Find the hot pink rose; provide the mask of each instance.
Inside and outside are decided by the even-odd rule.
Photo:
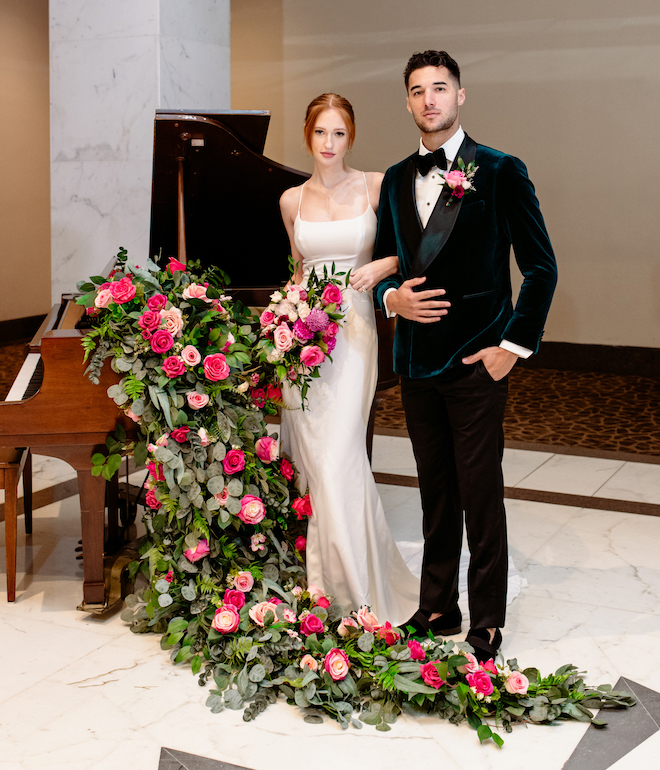
[[[146,310],[138,319],[138,325],[141,329],[152,332],[159,328],[161,320],[160,317],[160,313],[150,310]]]
[[[233,584],[236,589],[245,593],[249,592],[252,588],[254,584],[254,578],[251,572],[247,571],[241,571],[234,577]]]
[[[240,622],[240,616],[235,606],[231,604],[223,605],[216,610],[214,618],[211,625],[217,631],[223,634],[232,633],[238,629]]]
[[[375,614],[370,611],[367,606],[363,606],[360,610],[357,611],[356,616],[358,623],[368,632],[374,632],[380,628],[380,624]]]
[[[466,177],[464,173],[458,170],[454,170],[444,174],[444,178],[446,183],[451,189],[455,189],[457,187],[462,186],[466,179]]]
[[[181,356],[185,363],[190,366],[195,366],[199,364],[201,360],[201,355],[195,346],[191,345],[186,345],[181,352]]]
[[[171,379],[180,376],[186,372],[184,360],[179,356],[170,356],[165,359],[162,365],[162,369],[164,374]]]
[[[245,604],[245,595],[243,592],[236,589],[227,589],[224,594],[223,599],[224,604],[231,605],[235,607],[240,610]]]
[[[186,441],[188,434],[190,430],[188,426],[183,426],[185,427],[180,427],[170,432],[170,438],[174,440],[178,443],[182,443]]]
[[[190,283],[183,291],[181,296],[185,299],[201,299],[209,303],[211,302],[211,299],[207,298],[206,293],[206,287],[202,285],[194,283]]]
[[[515,671],[509,676],[505,682],[505,688],[510,694],[519,695],[525,695],[527,692],[529,684],[528,678],[521,672]]]
[[[256,625],[263,627],[266,619],[266,615],[269,611],[272,612],[277,621],[276,608],[276,604],[270,601],[263,601],[251,607],[248,613],[250,617]]]
[[[265,518],[265,507],[263,501],[258,497],[251,495],[245,495],[241,500],[241,508],[237,517],[247,524],[255,525],[260,522]]]
[[[293,466],[290,461],[284,458],[280,463],[280,472],[285,479],[289,481],[293,479],[294,474],[294,470]]]
[[[165,580],[169,583],[171,583],[173,580],[173,570],[169,570],[164,577]]]
[[[230,373],[230,368],[223,353],[218,353],[207,356],[204,360],[204,370],[206,378],[212,381],[220,381],[226,379]]]
[[[162,327],[174,337],[180,337],[183,329],[183,317],[180,309],[172,307],[168,310],[161,310],[160,313]]]
[[[145,500],[148,507],[153,510],[157,510],[161,507],[161,503],[157,498],[155,494],[154,490],[150,490],[146,493]]]
[[[273,323],[275,319],[275,314],[271,311],[266,309],[261,313],[260,318],[260,326],[265,327]]]
[[[194,410],[198,410],[204,408],[209,402],[210,398],[208,394],[203,394],[195,391],[191,391],[186,393],[186,398],[189,406]]]
[[[321,297],[321,301],[324,306],[334,304],[338,306],[341,304],[343,297],[341,290],[334,284],[328,284],[324,290]]]
[[[152,350],[156,353],[164,353],[170,350],[174,344],[174,340],[172,336],[168,331],[162,330],[156,330],[151,337],[150,342]]]
[[[282,401],[282,392],[279,386],[271,384],[268,384],[266,388],[266,395],[268,399],[276,401]]]
[[[446,682],[441,678],[436,665],[432,662],[429,662],[420,666],[420,673],[423,680],[426,684],[438,690]]]
[[[318,345],[308,345],[303,347],[300,353],[300,359],[303,365],[309,368],[315,367],[321,364],[325,359],[325,355]]]
[[[315,605],[315,606],[319,606],[326,609],[330,606],[330,602],[327,597],[323,596],[318,599]]]
[[[294,544],[296,549],[302,553],[306,550],[306,538],[303,536],[298,536],[295,540]]]
[[[229,497],[228,489],[225,487],[221,493],[214,495],[215,499],[218,501],[221,506],[225,505]]]
[[[158,464],[152,461],[147,464],[147,468],[150,476],[156,479],[156,481],[163,481],[165,480],[162,466],[159,462]]]
[[[105,308],[109,306],[113,301],[113,297],[112,292],[108,289],[101,289],[98,293],[94,301],[95,306],[98,308]]]
[[[281,323],[274,332],[273,340],[276,349],[282,352],[290,350],[293,344],[293,334],[287,323]]]
[[[258,457],[262,462],[267,464],[273,462],[277,457],[278,452],[277,441],[269,436],[265,436],[258,439],[255,443],[256,453]]]
[[[324,628],[323,624],[319,617],[311,613],[303,618],[300,628],[301,633],[307,636],[314,634],[323,632]]]
[[[147,306],[149,310],[158,312],[164,308],[167,303],[167,297],[162,294],[156,294],[147,300]]]
[[[133,285],[130,277],[124,277],[118,281],[111,283],[109,289],[115,302],[118,304],[124,304],[130,301],[135,297],[136,291],[136,287]]]
[[[323,337],[324,340],[331,336],[336,336],[339,330],[339,325],[335,322],[331,321],[328,325],[324,332]]]
[[[265,392],[265,388],[252,388],[250,392],[251,394],[252,401],[256,406],[260,408],[264,406],[266,398]]]
[[[186,266],[182,263],[173,257],[171,257],[167,269],[171,274],[178,271],[186,272]]]
[[[489,672],[497,676],[497,669],[494,663],[493,659],[491,659],[481,664],[481,669],[485,671]]]
[[[291,506],[298,520],[301,521],[306,517],[308,518],[312,516],[312,508],[309,494],[298,498],[291,503]]]
[[[201,559],[210,552],[210,548],[206,539],[198,540],[197,544],[194,548],[190,548],[184,551],[183,554],[190,562],[195,562]]]
[[[332,648],[326,655],[324,659],[324,666],[325,670],[334,681],[340,681],[346,678],[351,665],[345,652],[338,648]]]
[[[465,191],[463,187],[461,187],[457,186],[457,187],[453,189],[452,196],[460,199],[460,198],[464,197]]]
[[[343,638],[347,637],[350,633],[350,629],[358,629],[359,627],[357,622],[353,618],[349,617],[344,617],[341,621],[339,627],[338,625],[337,633]]]
[[[423,660],[426,656],[423,648],[417,640],[412,639],[408,641],[407,645],[410,651],[410,656],[412,660]]]
[[[467,653],[461,652],[462,655],[468,659],[468,663],[457,667],[457,671],[464,674],[468,673],[472,673],[480,670],[479,662],[475,656],[471,653]]]
[[[226,474],[233,474],[241,472],[245,466],[245,456],[242,450],[233,449],[228,452],[223,460],[223,468]]]
[[[390,622],[388,620],[384,625],[379,628],[376,633],[377,638],[385,641],[388,646],[394,645],[400,638],[400,633],[393,629]]]
[[[483,671],[478,671],[466,674],[466,680],[469,686],[473,688],[478,695],[480,693],[487,697],[492,694],[494,688],[491,678],[487,672]]]
[[[309,653],[303,656],[300,662],[300,666],[303,670],[306,668],[312,671],[318,671],[318,663]]]

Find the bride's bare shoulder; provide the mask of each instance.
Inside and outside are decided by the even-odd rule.
[[[298,203],[300,196],[302,185],[289,188],[283,192],[280,198],[280,207],[283,214],[289,214],[293,210],[297,210]]]
[[[377,199],[380,194],[381,187],[384,176],[382,172],[375,171],[373,172],[366,172],[366,177],[369,188],[370,196]]]

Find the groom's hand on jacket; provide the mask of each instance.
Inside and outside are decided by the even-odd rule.
[[[415,291],[415,287],[419,286],[426,281],[426,276],[405,280],[398,289],[390,293],[387,297],[387,306],[389,311],[410,320],[422,323],[434,323],[440,321],[450,310],[451,302],[437,299],[447,292],[443,289],[439,289]]]
[[[476,364],[479,360],[483,361],[484,366],[489,375],[494,381],[498,381],[504,378],[511,370],[519,357],[515,354],[503,348],[494,346],[485,348],[472,355],[462,359],[462,363],[466,365]]]

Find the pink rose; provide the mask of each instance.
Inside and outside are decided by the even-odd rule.
[[[437,667],[434,662],[429,662],[420,666],[420,673],[423,680],[426,684],[438,690],[445,682],[440,676]]]
[[[191,391],[186,393],[186,398],[189,406],[194,410],[198,410],[204,408],[209,402],[210,398],[208,394],[203,394],[195,391]]]
[[[358,629],[359,627],[357,622],[353,618],[349,617],[344,617],[341,621],[339,627],[338,625],[337,633],[343,638],[347,637],[350,633],[350,629]]]
[[[323,337],[324,340],[331,336],[336,336],[339,330],[339,325],[335,322],[331,321],[328,325],[324,332]]]
[[[178,271],[186,272],[186,266],[182,263],[173,257],[170,257],[169,263],[166,269],[172,274]]]
[[[240,610],[245,604],[245,595],[243,592],[236,589],[227,589],[224,594],[223,599],[224,604],[228,605],[232,605]]]
[[[237,517],[247,524],[255,525],[260,522],[265,518],[265,507],[263,501],[258,497],[251,495],[245,495],[241,500],[241,508]]]
[[[298,520],[301,521],[306,517],[308,518],[312,516],[312,509],[309,495],[308,494],[303,497],[299,497],[290,504]]]
[[[250,549],[254,552],[264,550],[265,535],[261,533],[256,533],[251,536],[250,541]]]
[[[492,694],[494,687],[490,675],[484,670],[466,674],[466,680],[468,684],[478,694],[480,693],[487,697]]]
[[[158,312],[166,306],[167,302],[167,297],[162,294],[156,294],[147,300],[147,307],[152,311]]]
[[[169,435],[168,433],[163,433],[156,441],[156,446],[167,446]]]
[[[315,606],[319,606],[326,609],[330,606],[330,602],[326,596],[322,596],[316,601]]]
[[[288,608],[283,608],[283,614],[284,620],[290,623],[294,623],[298,620],[296,615],[292,610]]]
[[[412,639],[408,641],[407,645],[410,651],[410,658],[413,660],[423,660],[425,657],[425,652],[422,646],[417,640]]]
[[[160,327],[160,313],[151,310],[147,310],[139,317],[137,322],[139,327],[144,330],[153,332]]]
[[[294,470],[293,466],[290,461],[284,458],[280,463],[280,472],[283,477],[288,481],[292,481],[294,474]]]
[[[266,436],[258,439],[255,443],[256,453],[258,457],[262,462],[267,464],[273,462],[277,457],[278,452],[277,441],[270,436]]]
[[[467,653],[461,652],[461,653],[468,661],[468,663],[457,667],[457,671],[463,674],[476,672],[480,670],[479,662],[475,656],[471,653]]]
[[[124,304],[130,301],[135,297],[136,291],[136,287],[133,285],[130,277],[124,277],[118,281],[111,283],[109,289],[115,302],[118,304]]]
[[[151,337],[150,342],[152,350],[156,353],[164,353],[170,350],[174,344],[174,340],[172,336],[168,331],[162,330],[157,330]]]
[[[170,356],[163,361],[162,368],[164,374],[171,379],[180,376],[186,372],[184,360],[179,356]]]
[[[152,510],[156,510],[161,507],[161,503],[157,498],[155,494],[154,490],[149,490],[146,494],[145,501],[148,507]]]
[[[221,493],[214,495],[215,499],[218,501],[221,506],[225,505],[229,497],[228,489],[225,487]]]
[[[293,344],[293,334],[287,323],[283,323],[278,326],[274,333],[273,337],[275,348],[280,351],[283,352],[290,350]]]
[[[260,375],[259,374],[255,372],[250,375],[250,381],[252,385],[256,387],[258,384],[260,379]]]
[[[174,307],[167,310],[160,310],[161,326],[173,336],[180,337],[183,329],[183,317],[180,309]]]
[[[275,314],[271,311],[266,309],[261,313],[259,321],[261,326],[265,327],[273,323],[275,319]]]
[[[190,366],[195,366],[199,364],[201,360],[201,355],[195,346],[191,345],[186,345],[181,352],[181,356],[185,363]]]
[[[300,662],[300,666],[303,670],[306,668],[312,671],[318,671],[318,663],[309,653],[303,656]]]
[[[519,695],[525,695],[527,692],[529,684],[528,678],[521,672],[515,671],[509,676],[505,682],[505,688],[510,694]]]
[[[311,602],[315,603],[320,597],[324,596],[324,592],[322,588],[321,588],[315,584],[310,584],[307,589],[308,594],[309,592]]]
[[[113,297],[112,292],[108,289],[101,289],[98,293],[94,301],[95,306],[98,308],[105,308],[109,306],[113,301]]]
[[[295,540],[294,544],[296,549],[302,553],[306,550],[306,538],[303,536],[298,536]]]
[[[132,420],[136,423],[140,424],[141,420],[140,416],[135,414],[131,409],[126,409],[125,413],[128,418]]]
[[[208,447],[211,442],[211,440],[206,429],[202,427],[196,432],[200,440],[202,447]]]
[[[223,605],[216,610],[214,618],[211,625],[215,630],[223,634],[232,633],[238,629],[240,621],[239,613],[234,605],[231,604],[227,605]]]
[[[370,611],[367,606],[363,606],[360,610],[357,611],[356,616],[358,622],[366,632],[374,632],[380,628],[380,624],[375,614]]]
[[[197,544],[194,548],[190,548],[184,551],[183,554],[190,562],[195,562],[201,559],[210,552],[210,548],[206,539],[198,540]]]
[[[324,306],[334,304],[338,306],[342,303],[343,297],[341,290],[335,284],[328,284],[321,295],[321,301]]]
[[[209,303],[211,302],[211,299],[207,298],[206,293],[206,287],[195,283],[190,283],[183,291],[181,296],[185,299],[201,299]]]
[[[266,395],[268,399],[275,401],[282,401],[282,392],[279,386],[271,384],[268,384],[266,388]]]
[[[173,580],[173,570],[169,570],[164,577],[165,580],[169,583],[171,583]]]
[[[489,672],[497,676],[497,669],[494,663],[493,659],[491,659],[481,664],[481,669],[485,671]]]
[[[291,590],[291,591],[296,598],[300,598],[302,596],[303,590],[301,587],[296,585]]]
[[[252,388],[250,392],[251,394],[252,401],[256,406],[260,408],[264,406],[266,398],[265,392],[265,388]]]
[[[301,623],[300,628],[301,633],[307,636],[314,634],[323,632],[324,628],[323,624],[319,617],[311,613],[304,617]]]
[[[230,373],[230,368],[223,353],[217,353],[205,357],[204,362],[204,368],[205,376],[210,380],[215,382],[226,379]]]
[[[393,629],[390,622],[388,620],[384,625],[379,628],[376,633],[376,638],[379,639],[384,640],[388,646],[393,646],[400,638],[400,633]]]
[[[226,455],[222,462],[223,464],[223,468],[226,474],[235,474],[241,472],[245,466],[245,456],[242,450],[232,449]]]
[[[334,681],[340,681],[346,678],[351,665],[345,652],[338,648],[332,648],[326,655],[324,659],[324,666],[325,670]]]
[[[249,592],[252,588],[254,584],[254,578],[251,572],[247,571],[241,571],[234,577],[233,584],[236,589],[245,593]]]
[[[162,466],[159,462],[158,464],[152,461],[147,464],[147,468],[150,476],[156,479],[156,481],[163,481],[165,480]]]
[[[466,179],[466,177],[464,173],[458,170],[454,170],[444,174],[444,178],[447,185],[452,189],[462,186]]]
[[[315,367],[321,364],[325,359],[325,355],[318,345],[308,345],[303,347],[300,353],[300,359],[302,364],[309,368]]]
[[[186,441],[190,429],[186,426],[180,427],[170,432],[170,438],[178,443],[182,443]]]
[[[235,338],[231,332],[229,332],[227,341],[223,347],[221,348],[221,352],[226,353],[235,342]]]
[[[275,620],[277,620],[276,609],[276,604],[270,601],[263,601],[251,607],[248,613],[250,617],[256,625],[263,627],[265,623],[266,615],[269,611],[273,613]]]

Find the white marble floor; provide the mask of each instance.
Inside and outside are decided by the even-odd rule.
[[[261,770],[374,766],[388,770],[413,762],[420,767],[441,767],[445,770],[537,768],[559,770],[587,729],[581,724],[516,729],[500,751],[494,745],[480,746],[473,730],[405,713],[386,735],[369,728],[344,732],[329,719],[319,726],[304,723],[300,712],[282,702],[271,707],[254,722],[245,725],[240,711],[212,715],[204,705],[206,694],[188,670],[173,667],[154,636],[133,636],[117,616],[101,619],[74,610],[81,597],[81,568],[73,554],[79,535],[78,497],[73,497],[36,510],[33,536],[27,542],[19,524],[17,602],[6,603],[4,558],[0,567],[0,769],[39,768],[156,770],[161,746]],[[511,554],[529,585],[510,607],[504,638],[504,654],[548,672],[569,661],[588,671],[589,683],[615,682],[621,675],[660,691],[660,518],[515,500],[507,501]],[[660,502],[660,466],[507,449],[504,480],[510,486],[656,503]],[[379,486],[390,524],[398,540],[420,538],[420,511],[416,488]],[[413,475],[414,462],[406,439],[376,437],[374,470]],[[660,747],[659,732],[613,766],[617,770],[656,768]],[[35,463],[36,489],[71,476],[68,466],[50,461]],[[4,526],[0,524],[0,555],[4,549]]]

